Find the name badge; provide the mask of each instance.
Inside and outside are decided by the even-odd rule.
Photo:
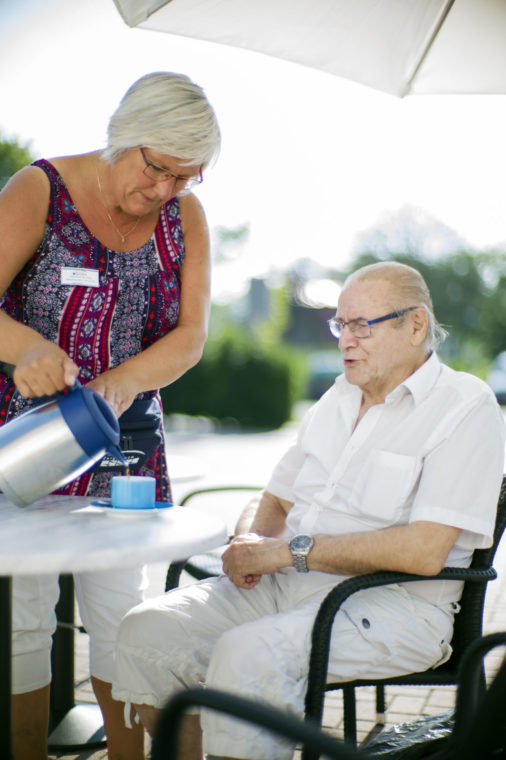
[[[61,267],[61,284],[64,285],[94,287],[99,287],[99,270],[86,268],[81,268]]]

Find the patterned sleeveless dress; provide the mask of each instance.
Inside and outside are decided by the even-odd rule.
[[[105,247],[90,233],[80,216],[59,173],[46,159],[33,162],[48,175],[51,187],[49,210],[43,239],[37,251],[11,284],[0,301],[0,308],[14,319],[27,325],[65,350],[79,367],[79,380],[84,384],[135,355],[165,335],[177,325],[180,299],[180,272],[185,253],[178,198],[171,199],[163,206],[153,235],[143,247],[129,252],[118,252]],[[110,495],[111,473],[86,473],[54,493],[58,494],[104,496]],[[156,480],[156,499],[162,501],[171,501],[163,433],[162,442],[150,459],[134,473],[154,476]],[[33,401],[20,396],[11,380],[0,372],[0,425],[31,407]],[[61,284],[61,267],[99,270],[99,287],[92,287]],[[161,406],[159,391],[138,394],[138,399],[155,397]]]

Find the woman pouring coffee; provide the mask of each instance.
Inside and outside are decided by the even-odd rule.
[[[200,360],[206,336],[209,305],[209,242],[205,216],[191,188],[202,181],[204,171],[219,151],[220,134],[215,115],[202,89],[183,75],[161,72],[144,76],[130,87],[109,122],[107,147],[91,153],[36,161],[13,176],[0,195],[0,361],[14,365],[13,380],[0,372],[0,425],[29,409],[37,397],[56,393],[78,380],[104,397],[114,409],[122,428],[145,419],[152,440],[143,460],[129,462],[132,473],[156,477],[157,500],[171,501],[170,486],[165,454],[159,388],[170,384]],[[15,760],[46,759],[51,637],[55,627],[54,607],[58,596],[58,578],[18,576],[13,580],[13,748]],[[90,637],[90,668],[94,690],[103,713],[110,760],[143,757],[141,728],[124,728],[123,705],[110,697],[114,669],[113,652],[117,626],[128,609],[142,600],[143,570],[138,569],[76,575],[75,584],[81,617]],[[110,461],[64,486],[58,494],[108,497],[115,463]]]

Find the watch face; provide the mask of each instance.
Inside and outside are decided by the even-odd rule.
[[[308,550],[312,547],[313,540],[311,536],[303,535],[298,535],[291,539],[290,544],[290,549],[296,552]]]

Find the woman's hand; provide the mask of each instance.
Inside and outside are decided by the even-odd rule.
[[[46,395],[51,395],[58,391],[62,391],[65,387],[73,385],[78,375],[79,368],[59,346],[48,341],[41,341],[28,348],[17,362],[13,375],[14,382],[21,395],[26,398],[38,397]]]
[[[138,388],[135,384],[121,368],[117,368],[103,373],[87,384],[87,386],[99,394],[109,403],[118,418],[129,408],[136,396],[142,389]]]

